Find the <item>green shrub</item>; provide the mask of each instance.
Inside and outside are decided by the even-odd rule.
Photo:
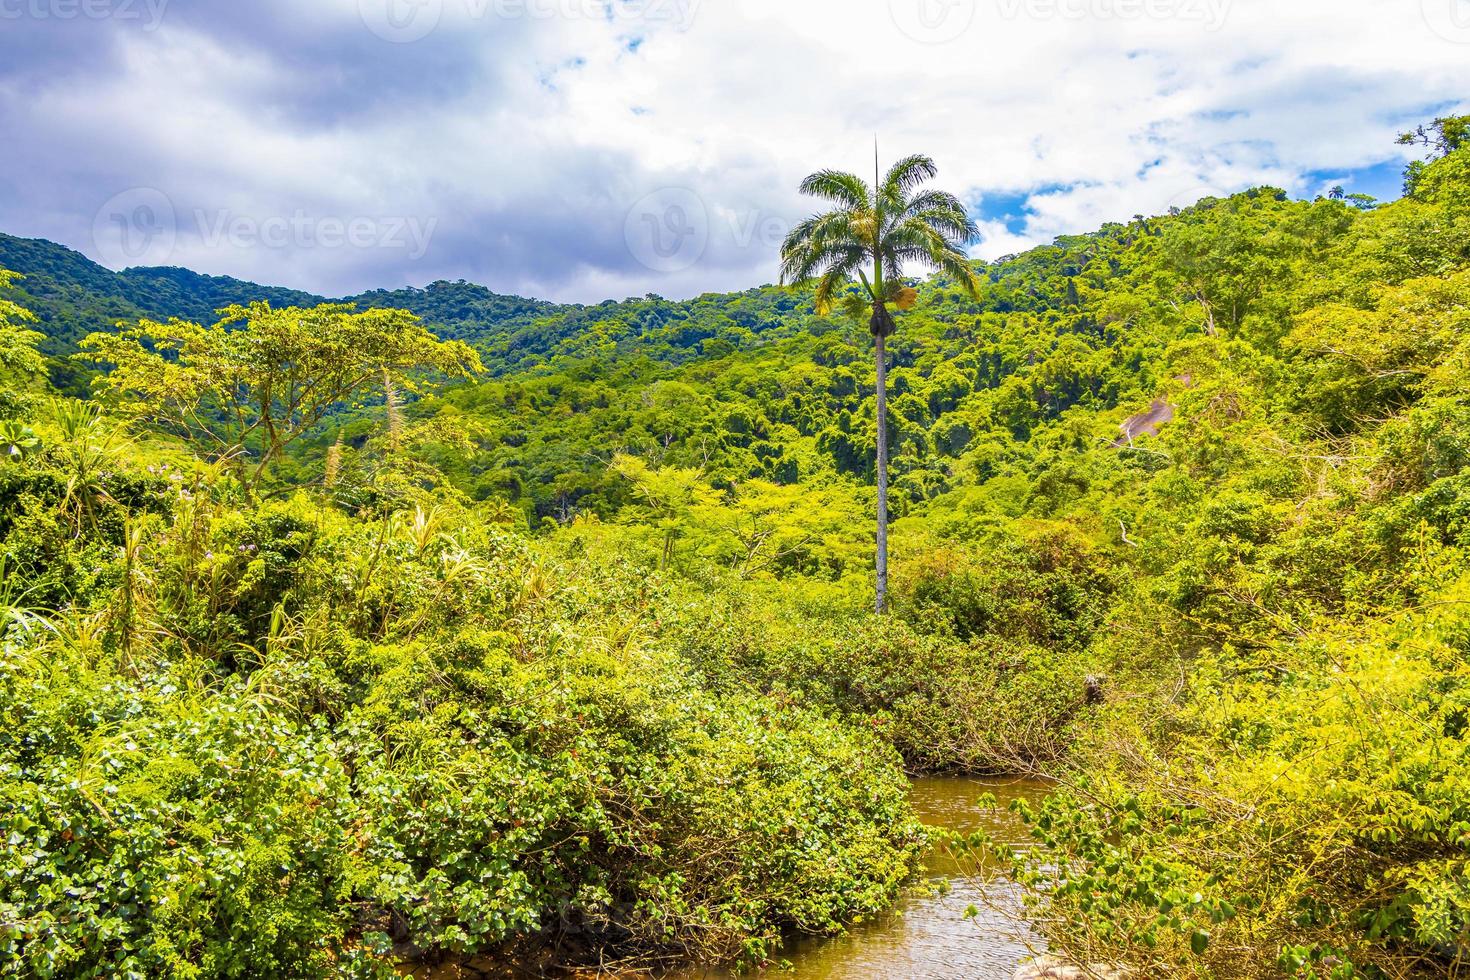
[[[911,815],[898,755],[872,733],[771,697],[708,688],[646,625],[650,583],[639,565],[590,557],[557,564],[517,537],[445,506],[358,520],[302,496],[246,510],[222,505],[206,488],[179,494],[173,521],[142,527],[108,563],[116,591],[28,633],[7,619],[0,642],[0,973],[46,976],[298,977],[381,974],[395,958],[430,959],[528,946],[559,949],[569,961],[672,954],[763,961],[786,932],[829,933],[884,909],[915,870],[925,840]]]

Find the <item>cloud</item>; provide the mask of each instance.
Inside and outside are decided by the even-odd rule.
[[[986,257],[1260,182],[1316,194],[1328,173],[1381,175],[1402,163],[1395,132],[1459,105],[1470,85],[1470,51],[1421,0],[1297,0],[802,0],[275,0],[0,0],[0,123],[10,138],[10,167],[0,186],[0,230],[61,240],[111,265],[158,261],[331,294],[465,277],[504,291],[586,302],[652,291],[674,297],[754,285],[773,279],[780,237],[812,207],[794,192],[802,175],[823,165],[870,173],[875,133],[884,159],[919,150],[937,157],[943,185],[975,204],[984,239],[975,252]]]

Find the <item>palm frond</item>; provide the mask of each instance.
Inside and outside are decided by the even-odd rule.
[[[901,217],[911,217],[923,212],[933,210],[957,210],[963,212],[964,208],[958,198],[947,192],[930,189],[916,194],[908,200],[905,210]]]
[[[781,280],[783,285],[797,285],[807,283],[821,275],[834,266],[853,267],[867,257],[867,250],[855,244],[841,247],[807,247],[789,255],[783,265]]]
[[[960,251],[959,246],[942,230],[922,221],[910,220],[892,230],[884,243],[884,249],[901,256],[905,260],[945,250]]]
[[[855,210],[870,208],[872,203],[868,186],[861,178],[849,173],[826,169],[808,176],[800,185],[801,193],[830,201],[846,208]]]
[[[839,288],[851,281],[853,274],[861,271],[861,264],[866,257],[862,252],[856,252],[830,266],[818,282],[814,296],[814,304],[819,315],[824,315],[832,310],[834,303],[834,298]]]
[[[959,199],[948,193],[937,191],[926,191],[910,200],[904,212],[899,218],[900,222],[916,220],[942,230],[956,245],[967,245],[978,239],[978,229]]]
[[[978,230],[957,196],[936,190],[919,191],[920,186],[937,175],[937,167],[931,157],[915,154],[896,162],[874,188],[852,174],[831,170],[816,172],[801,183],[802,192],[833,202],[838,208],[802,221],[786,236],[781,253],[781,280],[782,284],[816,283],[814,298],[819,312],[826,313],[839,303],[853,306],[859,317],[875,297],[874,286],[867,282],[864,268],[875,261],[881,271],[883,302],[905,308],[912,305],[916,292],[903,277],[904,263],[914,263],[953,278],[973,296],[978,292],[978,280],[963,249],[978,237]],[[860,276],[867,288],[842,294],[843,286]]]
[[[852,213],[840,210],[811,218],[798,224],[787,237],[782,249],[781,283],[789,285],[806,282],[834,263],[848,261],[854,254],[865,251],[865,246],[857,236]]]
[[[923,183],[934,178],[939,173],[933,159],[925,155],[915,154],[901,159],[891,167],[883,182],[885,190],[892,188],[900,195],[905,197],[913,190]]]
[[[917,264],[933,271],[950,277],[973,298],[978,296],[980,284],[978,274],[967,256],[957,250],[943,249],[912,248],[904,250],[900,253],[901,261]]]

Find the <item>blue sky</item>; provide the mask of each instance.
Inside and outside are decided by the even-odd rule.
[[[1327,188],[1341,186],[1349,194],[1363,193],[1384,201],[1396,199],[1402,194],[1403,162],[1395,158],[1372,165],[1355,168],[1327,168],[1309,171],[1304,176],[1311,196]]]
[[[1406,154],[1394,134],[1441,113],[1470,111],[1470,0],[723,0],[0,0],[0,122],[10,159],[0,175],[0,231],[61,241],[108,265],[171,264],[330,294],[464,278],[507,292],[587,302],[654,291],[673,298],[770,282],[783,232],[811,208],[794,190],[805,173],[826,165],[871,173],[874,135],[885,160],[920,150],[937,158],[941,185],[971,202],[984,235],[974,254],[990,258],[1118,220],[1265,183],[1308,198],[1335,184],[1384,199],[1396,195]]]

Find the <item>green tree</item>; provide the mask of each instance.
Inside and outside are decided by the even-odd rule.
[[[30,311],[0,295],[0,407],[6,415],[13,415],[23,407],[20,393],[30,381],[44,370],[46,361],[36,348],[43,336],[29,326],[37,319]],[[20,276],[0,267],[0,290],[6,290]]]
[[[1421,124],[1413,131],[1401,134],[1398,139],[1399,145],[1416,145],[1428,147],[1432,150],[1435,159],[1445,156],[1453,152],[1470,139],[1470,115],[1436,118],[1427,128]]]
[[[624,454],[617,454],[611,464],[611,469],[634,485],[638,520],[642,523],[657,527],[662,539],[661,565],[668,567],[673,560],[677,540],[688,524],[691,508],[714,503],[715,494],[703,481],[698,469],[671,467],[660,469],[650,467],[644,459]]]
[[[210,446],[216,457],[234,459],[255,452],[255,466],[241,471],[246,484],[254,488],[272,461],[334,408],[384,384],[391,403],[399,390],[412,391],[414,373],[435,370],[451,377],[466,377],[483,370],[477,353],[461,341],[440,341],[406,310],[380,309],[357,313],[347,304],[325,304],[309,309],[273,309],[266,301],[222,310],[222,319],[211,328],[176,319],[164,324],[146,320],[114,333],[94,333],[82,341],[84,355],[113,368],[93,382],[101,393],[116,398],[124,411]]]
[[[1406,168],[1404,174],[1404,194],[1409,197],[1418,197],[1421,191],[1421,182],[1430,163],[1454,153],[1470,139],[1470,115],[1436,118],[1428,127],[1421,125],[1412,131],[1401,134],[1397,141],[1399,145],[1427,147],[1431,152],[1429,160],[1412,161]]]
[[[800,191],[836,205],[835,209],[800,222],[782,244],[782,284],[815,283],[815,302],[818,313],[827,313],[838,301],[838,293],[853,282],[854,275],[861,280],[862,290],[848,290],[842,301],[845,311],[857,319],[870,311],[869,328],[875,340],[877,444],[877,516],[876,609],[881,614],[886,610],[887,574],[888,466],[885,339],[897,329],[888,306],[907,309],[915,304],[918,293],[906,284],[901,271],[905,264],[917,264],[955,279],[972,298],[978,296],[978,280],[963,248],[977,238],[978,232],[959,199],[943,191],[919,189],[938,172],[932,158],[915,154],[898,161],[884,177],[880,175],[876,151],[873,187],[854,175],[833,170],[823,170],[803,180]],[[864,270],[871,263],[873,272],[871,281]]]

